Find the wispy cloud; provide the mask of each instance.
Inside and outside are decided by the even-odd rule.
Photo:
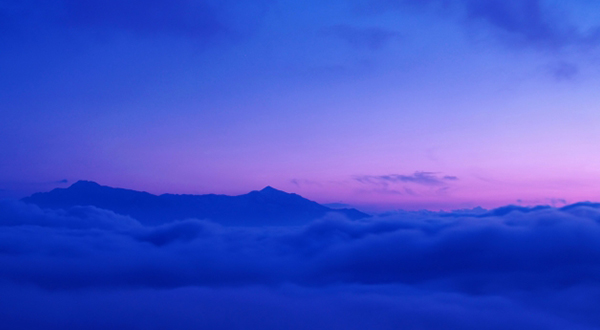
[[[398,33],[392,30],[376,27],[361,28],[349,25],[336,25],[325,29],[322,31],[326,34],[332,35],[341,39],[355,49],[364,49],[373,51],[378,50],[384,47],[394,39],[398,37]]]
[[[587,48],[598,45],[600,41],[600,25],[592,28],[582,29],[574,22],[568,19],[557,6],[549,1],[538,0],[401,0],[372,0],[371,5],[378,10],[402,10],[409,6],[418,7],[445,13],[457,18],[469,28],[478,30],[487,29],[493,37],[510,46],[529,47],[547,50],[557,50],[572,46]]]
[[[557,80],[560,81],[572,80],[578,75],[579,71],[579,67],[575,64],[569,62],[563,61],[559,61],[559,62],[552,64],[547,67],[548,72]]]
[[[542,198],[540,199],[519,199],[515,202],[520,205],[549,205],[553,207],[557,207],[564,206],[568,204],[567,200],[563,198]]]
[[[322,184],[319,182],[311,180],[303,179],[293,179],[289,181],[291,183],[297,187],[306,186],[313,186],[322,187]]]
[[[382,175],[363,175],[354,177],[355,180],[364,184],[371,184],[385,186],[396,183],[411,183],[426,186],[443,186],[452,181],[457,181],[459,177],[453,176],[441,176],[436,172],[426,172],[418,171],[413,174],[409,175],[396,174]]]

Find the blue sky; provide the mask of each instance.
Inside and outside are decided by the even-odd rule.
[[[600,157],[595,150],[599,140],[598,83],[599,4],[592,1],[502,1],[492,0],[368,1],[169,1],[35,1],[3,1],[0,5],[2,51],[0,55],[0,100],[2,104],[0,186],[3,197],[19,197],[81,179],[158,193],[164,192],[237,194],[270,185],[323,202],[342,202],[373,209],[408,208],[448,209],[481,205],[489,207],[520,201],[527,204],[598,199]],[[366,176],[412,175],[422,172],[458,177],[442,190],[404,181],[385,186],[360,183],[355,178]]]

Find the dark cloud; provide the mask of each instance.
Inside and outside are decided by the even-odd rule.
[[[384,47],[394,39],[398,37],[398,33],[390,30],[374,27],[366,28],[362,28],[346,25],[336,25],[323,30],[324,33],[336,36],[344,41],[354,48],[359,49],[363,49],[375,51]]]
[[[116,324],[124,328],[143,327],[143,315],[158,313],[159,322],[184,322],[183,329],[207,323],[212,328],[232,329],[244,327],[275,328],[321,328],[333,324],[349,324],[348,328],[478,329],[484,321],[498,329],[590,329],[600,327],[600,319],[595,310],[600,279],[600,207],[593,203],[581,203],[561,208],[512,206],[490,211],[470,210],[449,213],[421,212],[402,212],[353,222],[339,216],[330,216],[305,226],[249,228],[224,227],[211,222],[191,219],[158,226],[145,226],[133,219],[92,207],[75,207],[54,212],[15,201],[0,201],[0,284],[5,288],[0,306],[0,319],[52,328],[63,324],[77,308],[84,308],[72,322],[82,328],[97,317],[104,321],[95,326]],[[136,313],[119,313],[113,303],[124,298],[121,309]],[[236,325],[226,315],[236,315],[240,323]],[[192,317],[200,312],[202,318]]]
[[[472,330],[481,329],[483,324],[489,330],[513,329],[576,330],[593,329],[593,322],[564,317],[553,310],[532,308],[501,297],[468,296],[447,292],[434,292],[394,286],[362,287],[353,285],[314,289],[290,286],[280,288],[264,287],[210,288],[191,287],[168,290],[156,289],[86,290],[74,292],[48,291],[0,286],[3,294],[0,300],[0,320],[14,329],[259,329],[347,329],[352,330],[375,329],[419,329]],[[576,309],[590,303],[590,311],[596,307],[590,300],[570,301]],[[584,294],[585,298],[597,294],[598,289]],[[570,295],[576,295],[582,292],[574,291]]]
[[[447,181],[455,181],[459,179],[455,176],[445,176],[441,177],[435,172],[422,172],[418,171],[411,175],[402,175],[398,174],[382,175],[377,176],[371,175],[356,176],[355,180],[364,184],[373,184],[386,186],[392,183],[412,183],[427,186],[442,186],[447,184]]]
[[[203,1],[173,0],[174,1],[153,0],[141,2],[136,0],[81,1],[69,0],[63,0],[64,6],[64,13],[60,18],[62,23],[75,27],[93,27],[93,26],[114,28],[128,30],[138,33],[171,33],[180,34],[202,40],[220,34],[228,32],[226,27],[217,19],[213,8]]]
[[[409,0],[375,0],[371,3],[377,10],[388,9],[403,9],[407,6],[417,6],[457,16],[471,28],[479,29],[484,28],[489,29],[495,37],[512,46],[529,47],[550,50],[556,50],[571,46],[586,48],[597,46],[600,41],[600,26],[586,30],[581,29],[553,4],[543,0],[427,0],[423,1]]]
[[[0,17],[7,17],[3,30],[10,32],[25,32],[39,34],[41,27],[77,29],[86,29],[93,32],[109,33],[116,31],[126,31],[140,35],[174,35],[191,38],[196,41],[207,42],[220,38],[227,38],[243,36],[256,27],[267,5],[267,1],[240,2],[230,1],[217,2],[206,0],[195,1],[191,0],[152,0],[148,1],[130,0],[94,0],[88,1],[62,0],[51,2],[37,0],[29,1],[9,1],[5,5],[0,7]]]
[[[559,48],[573,44],[585,42],[587,38],[579,34],[574,26],[568,25],[558,16],[554,17],[553,13],[546,9],[541,0],[490,0],[478,1],[470,0],[464,2],[468,21],[476,23],[480,21],[494,28],[510,41],[515,43],[547,48]]]
[[[562,61],[551,65],[548,68],[549,73],[557,80],[561,81],[574,79],[579,73],[579,67],[572,63]]]
[[[298,187],[305,186],[317,186],[321,187],[322,185],[322,184],[316,181],[309,180],[303,179],[293,179],[289,182]]]

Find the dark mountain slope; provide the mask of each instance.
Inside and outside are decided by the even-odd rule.
[[[291,194],[269,187],[243,195],[233,196],[211,194],[207,195],[186,195],[166,194],[158,196],[145,192],[102,186],[94,182],[86,181],[80,181],[67,188],[60,188],[44,193],[37,193],[22,200],[44,208],[57,209],[62,209],[74,206],[93,206],[133,217],[146,224],[159,224],[187,218],[209,219],[224,225],[260,226],[267,225],[296,225],[306,223],[330,213],[342,214],[351,219],[359,219],[369,216],[355,209],[332,209],[304,198],[296,194]]]

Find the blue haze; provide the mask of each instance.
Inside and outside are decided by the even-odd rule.
[[[76,206],[46,209],[22,201],[4,200],[0,202],[0,285],[4,293],[0,303],[0,320],[14,329],[42,328],[97,329],[103,328],[128,329],[176,327],[182,329],[208,328],[223,329],[322,329],[333,327],[348,329],[480,329],[484,323],[487,329],[594,329],[600,327],[597,309],[600,278],[600,206],[593,203],[581,203],[559,208],[544,206],[529,208],[510,206],[490,211],[480,209],[451,212],[400,212],[353,220],[338,212],[331,212],[316,220],[307,220],[304,224],[266,221],[262,226],[224,226],[217,221],[192,219],[166,221],[159,225],[149,225],[130,217],[92,206]],[[74,187],[89,189],[96,184],[82,181]],[[114,194],[133,193],[104,187]]]

